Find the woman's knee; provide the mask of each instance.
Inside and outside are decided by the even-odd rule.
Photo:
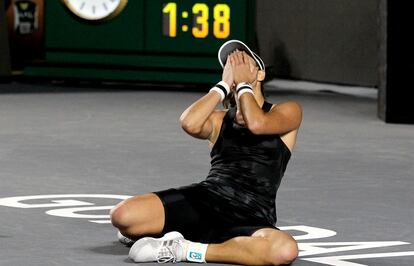
[[[130,216],[131,216],[128,210],[127,204],[124,201],[118,204],[110,210],[110,217],[112,225],[120,229],[124,229],[130,226],[131,226],[132,222]]]
[[[282,249],[281,256],[284,263],[285,264],[290,264],[298,257],[299,251],[297,243],[295,240],[291,240],[287,242],[282,246]]]
[[[253,234],[254,237],[260,237],[264,238],[268,240],[268,247],[266,250],[265,254],[263,254],[266,262],[271,265],[280,265],[291,264],[297,257],[299,253],[298,246],[296,240],[291,236],[287,233],[279,230],[269,229],[263,229],[258,231]]]
[[[291,264],[298,256],[299,252],[297,242],[291,237],[289,236],[282,240],[279,240],[272,244],[270,251],[271,255],[270,253],[271,264],[276,265],[284,265]]]
[[[111,223],[120,230],[123,234],[131,236],[132,235],[141,235],[158,233],[163,230],[164,222],[164,208],[159,198],[153,194],[145,194],[147,195],[137,196],[123,201],[117,205],[110,211]]]

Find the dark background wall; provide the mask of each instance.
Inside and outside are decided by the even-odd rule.
[[[0,0],[0,78],[6,77],[9,76],[10,72],[10,64],[9,51],[9,47],[7,35],[6,19],[5,16],[4,5],[3,0]]]
[[[414,41],[412,37],[412,30],[414,26],[413,15],[414,5],[414,1],[402,1],[380,0],[381,41],[380,66],[380,77],[378,110],[380,118],[391,123],[401,123],[414,124],[414,112],[412,107],[414,99],[414,92],[412,88],[412,76],[414,72]]]
[[[279,77],[334,83],[377,87],[379,82],[378,68],[379,60],[379,0],[257,0],[257,30],[260,52],[266,62],[274,66],[273,71]]]

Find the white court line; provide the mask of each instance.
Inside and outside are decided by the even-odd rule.
[[[384,258],[397,257],[410,256],[414,256],[414,251],[407,251],[405,252],[399,252],[377,253],[366,254],[348,255],[339,256],[323,257],[319,257],[302,259],[300,260],[304,260],[323,264],[327,265],[338,266],[366,266],[365,264],[361,264],[352,262],[345,261],[348,260],[364,259],[377,258]]]

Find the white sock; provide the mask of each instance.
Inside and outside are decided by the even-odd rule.
[[[208,244],[197,243],[189,241],[184,241],[186,242],[183,246],[183,250],[185,257],[184,256],[185,261],[201,263],[206,263],[205,258],[207,250]]]

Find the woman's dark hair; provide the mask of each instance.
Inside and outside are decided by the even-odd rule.
[[[228,109],[232,107],[236,106],[236,102],[235,97],[233,91],[231,91],[223,101],[223,104],[224,108]],[[264,98],[266,99],[264,92],[264,88],[263,81],[261,83],[261,92]]]

